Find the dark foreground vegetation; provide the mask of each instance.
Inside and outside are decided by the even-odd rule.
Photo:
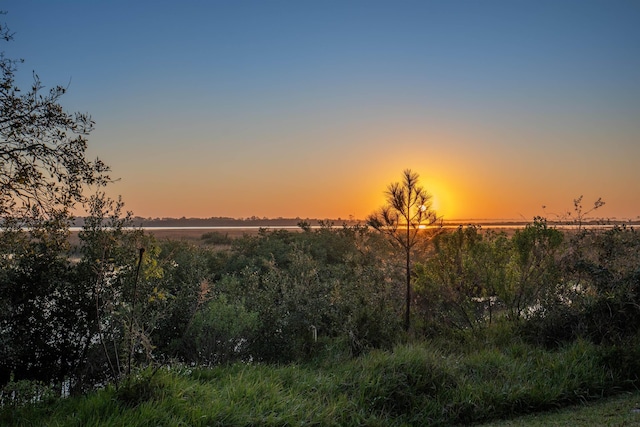
[[[412,330],[404,331],[404,259],[383,236],[363,226],[328,227],[300,232],[267,231],[233,240],[217,248],[176,241],[155,241],[138,230],[126,230],[116,211],[95,216],[81,235],[82,245],[62,253],[46,233],[21,241],[25,249],[5,259],[2,280],[2,406],[0,423],[21,425],[180,425],[282,425],[286,424],[355,425],[438,425],[475,423],[578,403],[637,388],[640,369],[640,259],[640,237],[630,228],[555,230],[540,218],[510,235],[469,226],[433,236],[425,231],[423,245],[414,253]]]

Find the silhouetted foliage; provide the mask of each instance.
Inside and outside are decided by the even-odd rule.
[[[11,268],[3,268],[0,283],[0,295],[2,295],[2,309],[0,313],[0,334],[2,342],[0,360],[0,382],[6,382],[12,373],[17,379],[61,380],[78,368],[80,360],[88,345],[88,326],[91,316],[87,316],[90,310],[91,302],[78,284],[80,279],[75,271],[65,259],[60,257],[58,251],[49,247],[46,241],[40,240],[22,248],[25,252],[15,253]]]
[[[425,238],[425,234],[433,234],[428,228],[440,222],[435,212],[431,208],[431,196],[419,184],[419,175],[407,168],[403,173],[403,181],[389,184],[386,194],[386,204],[377,212],[367,217],[367,224],[389,237],[391,241],[401,249],[405,256],[406,289],[405,296],[405,329],[409,331],[410,321],[411,303],[412,299],[411,292],[411,256],[414,248],[421,238]]]
[[[34,73],[32,86],[24,92],[16,84],[16,74],[21,60],[7,58],[3,52],[0,57],[0,218],[3,230],[0,239],[0,340],[1,344],[0,381],[4,383],[10,378],[48,381],[59,381],[75,375],[83,366],[90,348],[95,317],[91,295],[92,285],[69,258],[69,226],[72,220],[71,207],[88,202],[82,191],[89,185],[103,185],[109,182],[108,169],[100,160],[86,160],[87,136],[94,126],[88,114],[66,112],[59,102],[66,91],[66,87],[58,86],[46,91],[38,76]],[[13,35],[3,23],[0,27],[0,36],[5,41],[12,40]]]
[[[87,185],[104,184],[109,181],[107,166],[101,160],[90,161],[86,159],[87,141],[85,137],[92,129],[94,123],[89,115],[81,113],[69,113],[58,103],[67,90],[64,86],[55,86],[45,93],[45,88],[37,74],[33,73],[33,85],[24,93],[15,83],[18,65],[23,61],[7,58],[1,53],[0,61],[0,215],[21,219],[44,216],[54,216],[56,211],[66,211],[76,203],[84,201],[83,187]],[[12,35],[4,24],[0,26],[0,32],[4,41],[11,41]]]

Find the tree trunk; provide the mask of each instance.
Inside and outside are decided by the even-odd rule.
[[[411,247],[410,240],[410,214],[409,210],[410,196],[410,191],[409,193],[409,198],[407,208],[407,213],[406,220],[407,218],[406,254],[406,302],[405,325],[405,330],[409,332],[410,324],[410,314],[411,292],[411,281],[410,258]]]
[[[407,248],[406,255],[406,302],[405,325],[405,330],[408,331],[410,327],[410,314],[411,292],[411,281],[410,258],[410,248]]]

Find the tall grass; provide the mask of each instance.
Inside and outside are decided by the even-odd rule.
[[[509,417],[589,400],[635,386],[638,373],[615,366],[620,355],[581,340],[551,352],[518,342],[499,347],[485,346],[473,351],[471,339],[455,350],[450,347],[444,348],[435,341],[398,346],[392,351],[375,351],[353,360],[344,359],[332,365],[298,365],[272,366],[256,364],[237,364],[212,368],[175,367],[138,373],[118,389],[108,387],[86,396],[33,405],[3,409],[0,413],[0,425],[106,426],[187,425],[191,426],[308,425],[439,425],[468,424]]]

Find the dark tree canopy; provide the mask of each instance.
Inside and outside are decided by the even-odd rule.
[[[382,231],[389,235],[396,244],[405,249],[409,249],[416,245],[420,230],[435,223],[439,220],[432,208],[431,196],[423,187],[419,186],[419,175],[407,168],[403,173],[403,180],[389,185],[385,193],[386,203],[379,211],[371,215],[367,219],[368,224],[377,230]]]
[[[109,179],[107,175],[108,167],[100,160],[89,161],[86,157],[87,141],[86,137],[92,130],[94,123],[89,115],[82,113],[69,113],[58,103],[67,90],[62,86],[55,86],[47,91],[37,75],[33,72],[33,82],[30,88],[23,92],[15,83],[18,66],[23,61],[5,57],[2,51],[0,59],[0,214],[4,217],[28,216],[47,217],[57,211],[66,211],[77,203],[84,201],[82,194],[83,186],[95,184],[106,184]],[[13,35],[4,24],[0,24],[0,38],[7,42],[13,39]]]

